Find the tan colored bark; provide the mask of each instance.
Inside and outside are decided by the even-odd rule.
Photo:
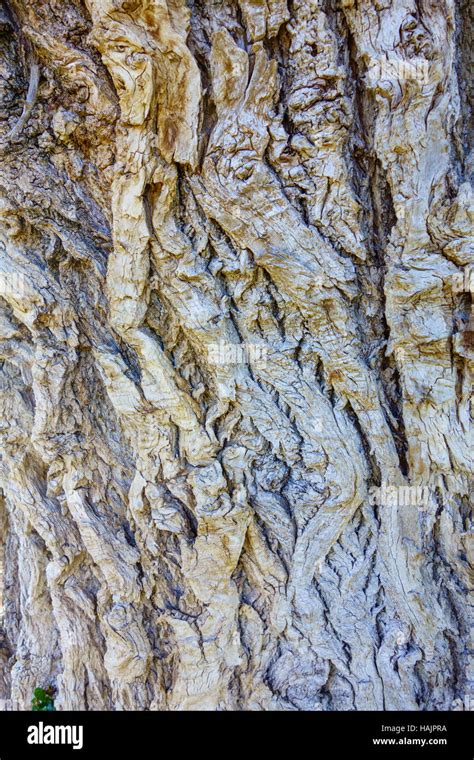
[[[469,435],[472,358],[471,288],[473,205],[467,22],[470,6],[450,0],[340,0],[39,0],[9,0],[0,14],[0,180],[1,524],[4,553],[4,656],[0,655],[0,688],[16,709],[28,707],[34,686],[56,685],[59,709],[261,710],[450,709],[471,692],[469,607],[469,500],[472,472]]]

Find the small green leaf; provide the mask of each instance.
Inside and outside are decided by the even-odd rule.
[[[54,701],[53,697],[54,693],[54,686],[50,686],[45,690],[38,687],[34,689],[32,701],[32,711],[55,711]]]

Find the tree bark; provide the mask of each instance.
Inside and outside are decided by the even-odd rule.
[[[0,530],[4,571],[0,693],[16,709],[29,709],[33,688],[55,685],[57,709],[126,710],[444,710],[466,704],[474,679],[469,653],[469,426],[472,360],[471,281],[473,204],[470,58],[472,6],[465,0],[114,0],[8,0],[0,10],[0,401],[1,405]]]

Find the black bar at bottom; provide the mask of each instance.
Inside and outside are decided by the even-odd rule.
[[[103,758],[114,760],[141,760],[145,758],[170,758],[170,753],[217,754],[225,760],[229,754],[248,760],[261,754],[268,760],[275,752],[280,757],[288,753],[288,760],[294,760],[294,752],[304,753],[311,760],[324,757],[328,751],[337,758],[360,753],[373,757],[444,758],[473,760],[472,741],[472,713],[464,712],[175,712],[0,712],[0,760],[15,760],[20,757]]]

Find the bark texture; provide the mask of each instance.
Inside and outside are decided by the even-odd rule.
[[[58,709],[447,710],[471,694],[469,606],[469,431],[473,329],[470,315],[473,218],[471,104],[472,6],[465,0],[199,0],[8,0],[0,9],[0,523],[3,564],[3,628],[0,638],[0,695],[15,709],[29,708],[33,688],[56,685]]]

